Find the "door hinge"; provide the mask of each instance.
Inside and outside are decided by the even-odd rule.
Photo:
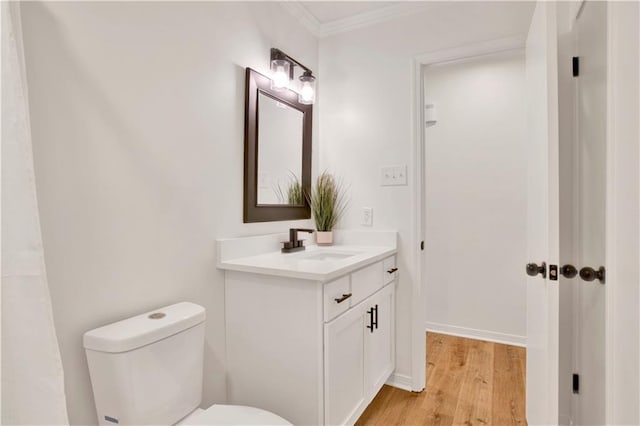
[[[579,56],[578,58],[577,56],[572,58],[572,71],[573,77],[575,77],[579,76]]]
[[[574,372],[573,376],[572,385],[573,393],[575,394],[579,394],[579,374],[575,374]]]
[[[420,249],[423,251],[425,246],[424,241],[421,241],[420,245]]]

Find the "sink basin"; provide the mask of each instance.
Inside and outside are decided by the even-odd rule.
[[[345,252],[322,250],[318,250],[310,252],[303,253],[296,257],[300,259],[308,260],[325,261],[329,261],[340,260],[348,258],[360,253],[355,252]]]
[[[313,253],[303,257],[307,260],[319,260],[323,261],[330,260],[335,260],[344,259],[352,256],[355,254],[347,253],[335,253],[328,252],[324,253]]]

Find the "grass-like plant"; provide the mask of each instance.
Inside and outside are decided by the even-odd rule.
[[[275,193],[278,200],[278,204],[285,204],[285,192],[286,194],[286,204],[299,206],[304,204],[304,195],[301,183],[298,177],[294,173],[290,171],[290,176],[288,185],[284,191],[282,187],[279,182],[273,189]]]
[[[301,184],[299,180],[294,176],[287,190],[287,196],[288,204],[293,205],[300,205],[304,204],[303,200],[304,200],[303,192]]]
[[[335,177],[325,171],[317,177],[316,185],[307,196],[313,215],[317,230],[321,232],[327,232],[332,230],[345,211],[347,205],[344,192],[344,185],[340,182],[336,181]]]

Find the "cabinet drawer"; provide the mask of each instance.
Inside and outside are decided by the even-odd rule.
[[[392,281],[396,278],[397,273],[396,260],[396,256],[392,256],[383,260],[383,273],[384,277],[383,279],[384,285]]]
[[[348,275],[328,283],[324,285],[324,321],[327,322],[348,309],[351,305],[350,277]]]
[[[357,271],[351,275],[351,289],[353,294],[351,304],[354,305],[368,297],[379,289],[383,287],[383,262],[378,262],[374,264]]]

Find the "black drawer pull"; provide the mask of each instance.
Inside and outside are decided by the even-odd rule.
[[[349,294],[343,294],[342,297],[333,299],[338,303],[341,303],[346,300],[352,296],[352,293],[347,293]]]
[[[398,270],[398,269],[399,268],[395,267],[393,268],[392,268],[388,270],[387,269],[387,273],[392,274]]]

